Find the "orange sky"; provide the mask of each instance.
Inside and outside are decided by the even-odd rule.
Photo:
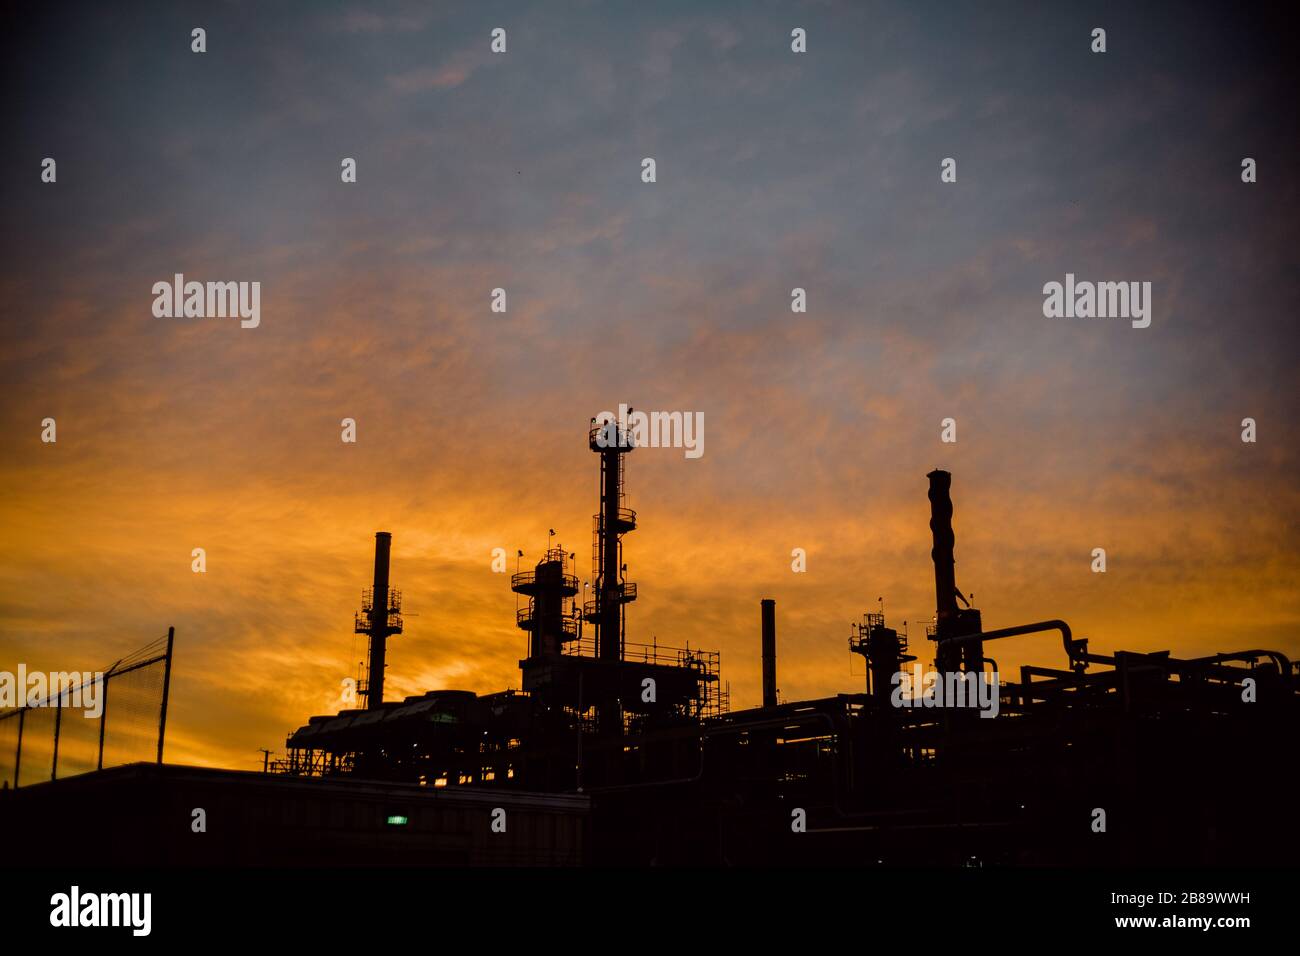
[[[2,471],[4,656],[38,669],[99,667],[175,624],[178,636],[167,756],[176,761],[249,767],[309,715],[337,709],[339,682],[365,653],[350,631],[361,588],[369,583],[374,530],[393,532],[393,583],[404,591],[407,629],[389,649],[389,697],[448,686],[487,692],[515,685],[525,635],[512,628],[515,596],[489,563],[495,546],[536,559],[552,526],[588,577],[590,515],[596,508],[597,459],[585,447],[585,420],[598,408],[575,399],[503,409],[497,402],[453,424],[435,411],[440,391],[431,368],[428,407],[393,408],[366,392],[368,353],[336,366],[345,400],[275,407],[287,384],[231,390],[225,400],[148,389],[129,413],[90,390],[69,389],[58,409],[58,445],[41,445],[35,427]],[[953,470],[959,586],[974,593],[989,628],[1060,616],[1097,648],[1172,649],[1185,656],[1259,645],[1299,656],[1293,595],[1296,550],[1276,515],[1295,512],[1295,490],[1270,483],[1280,457],[1270,444],[1242,445],[1226,415],[1217,435],[1174,435],[1133,468],[1106,454],[1089,470],[1078,466],[1082,430],[1064,402],[1044,406],[1043,433],[1033,441],[977,414],[960,417],[957,445],[939,444],[936,399],[917,394],[915,411],[885,410],[878,423],[842,430],[786,385],[749,381],[736,404],[705,410],[706,455],[695,461],[669,449],[640,449],[629,457],[628,501],[642,516],[624,551],[642,598],[630,609],[629,640],[718,648],[736,707],[758,699],[758,599],[777,598],[780,692],[789,699],[862,689],[861,662],[847,654],[848,622],[884,595],[891,623],[927,620],[933,608],[925,471],[938,465]],[[1022,638],[990,650],[1006,672],[1027,661],[1062,664],[1059,646],[1047,638]],[[179,347],[222,349],[238,333],[212,328]],[[1108,439],[1130,449],[1158,430],[1146,421]],[[360,443],[341,444],[336,419],[358,417]],[[1109,572],[1090,573],[1091,548],[1107,548]],[[808,573],[790,571],[792,547],[808,550]],[[207,550],[207,574],[189,570],[193,547]],[[661,407],[690,407],[674,394]]]

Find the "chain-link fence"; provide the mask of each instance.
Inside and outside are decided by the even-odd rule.
[[[49,691],[44,698],[0,713],[0,787],[18,787],[132,762],[162,759],[174,636],[174,630],[86,680],[80,673],[43,675]],[[19,698],[26,701],[26,686],[18,688]]]

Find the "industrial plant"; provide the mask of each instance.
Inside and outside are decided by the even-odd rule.
[[[384,788],[409,824],[421,814],[422,796],[505,794],[579,798],[584,827],[565,861],[622,864],[804,864],[992,866],[1058,864],[1248,864],[1294,856],[1295,830],[1265,823],[1281,819],[1296,793],[1297,669],[1283,653],[1258,648],[1184,660],[1166,652],[1095,651],[1061,619],[988,629],[956,585],[951,474],[936,470],[927,476],[936,605],[924,647],[915,647],[877,611],[854,624],[848,648],[866,662],[867,685],[817,700],[777,700],[777,616],[774,598],[756,607],[755,650],[762,659],[762,707],[730,711],[717,651],[630,642],[625,611],[638,590],[628,578],[623,545],[639,519],[626,502],[626,464],[634,445],[616,421],[591,421],[587,444],[599,456],[600,499],[593,523],[591,596],[580,587],[573,554],[550,547],[533,569],[514,574],[510,587],[521,598],[514,624],[529,635],[520,691],[435,690],[397,702],[383,698],[387,641],[402,631],[400,592],[389,583],[391,535],[376,534],[374,577],[354,626],[369,639],[367,678],[357,687],[365,707],[311,718],[287,738],[287,756],[269,765],[273,777],[328,782],[332,788]],[[931,660],[940,685],[978,687],[997,696],[979,709],[900,693],[900,674],[919,658]],[[999,639],[1040,636],[1046,661],[1021,667],[1017,682],[1004,679],[993,656]]]
[[[157,761],[112,765],[104,757],[122,731],[122,704],[111,699],[80,771],[60,766],[60,710],[35,708],[3,723],[18,730],[11,784],[0,797],[0,834],[15,847],[36,840],[44,854],[90,841],[114,864],[703,865],[798,865],[990,867],[1053,865],[1251,865],[1296,858],[1296,828],[1284,825],[1296,796],[1297,668],[1278,650],[1250,649],[1189,659],[1162,652],[1098,651],[1057,618],[990,629],[956,585],[951,474],[937,469],[927,474],[936,613],[920,647],[876,610],[854,622],[847,648],[865,661],[866,685],[815,700],[780,700],[777,693],[778,622],[775,598],[758,601],[753,646],[762,663],[762,706],[731,711],[718,651],[630,641],[626,609],[638,596],[623,549],[639,518],[627,504],[626,471],[635,442],[617,421],[592,421],[586,437],[601,474],[588,588],[580,585],[574,553],[550,546],[533,568],[512,575],[516,627],[528,636],[519,690],[436,689],[398,701],[384,698],[388,643],[404,631],[401,594],[390,579],[392,533],[376,532],[373,576],[353,625],[369,642],[356,708],[308,718],[260,773],[169,765],[162,759],[172,641],[138,658],[151,668],[118,666],[111,684],[122,695],[125,675],[144,675],[161,689],[161,702],[128,708],[156,723]],[[1044,663],[1022,666],[1014,682],[997,667],[998,640],[1023,636],[1042,640]],[[204,808],[204,830],[190,827],[195,807]],[[53,760],[43,734],[53,725]]]

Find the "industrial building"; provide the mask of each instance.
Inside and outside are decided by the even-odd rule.
[[[852,630],[848,649],[866,662],[866,686],[816,700],[780,701],[777,694],[778,627],[775,599],[758,602],[754,649],[762,661],[762,706],[731,711],[717,651],[630,642],[626,611],[638,588],[628,577],[623,544],[639,520],[625,499],[626,463],[634,445],[616,422],[592,422],[587,439],[600,464],[600,496],[593,524],[591,595],[580,589],[574,554],[550,546],[532,569],[515,572],[509,585],[519,598],[514,624],[528,635],[519,690],[438,689],[400,701],[384,699],[387,642],[403,631],[401,594],[390,582],[391,533],[376,533],[373,583],[364,593],[354,629],[368,638],[367,669],[357,688],[364,707],[313,717],[288,737],[286,753],[257,774],[162,765],[163,702],[156,764],[130,764],[0,792],[0,835],[17,851],[58,857],[93,842],[105,863],[505,865],[843,865],[847,866],[1272,865],[1296,858],[1296,829],[1287,824],[1296,795],[1297,669],[1282,652],[1256,648],[1187,660],[1165,652],[1097,652],[1060,619],[989,629],[956,586],[951,475],[939,470],[927,475],[936,605],[924,647],[915,647],[878,612],[863,614]],[[992,655],[1000,639],[1040,637],[1045,659],[1006,681]],[[901,675],[929,660],[944,694],[902,693]],[[190,814],[204,807],[207,830],[192,831]],[[952,698],[964,686],[980,706]]]
[[[761,600],[756,643],[763,667],[761,708],[729,711],[717,652],[629,643],[625,610],[638,593],[627,577],[622,544],[638,522],[625,500],[626,460],[633,444],[615,421],[592,421],[587,444],[599,456],[601,499],[593,520],[592,597],[581,601],[573,554],[550,548],[533,569],[515,574],[510,585],[523,599],[515,623],[530,635],[520,691],[435,690],[403,701],[383,700],[385,641],[401,630],[400,597],[388,582],[390,536],[377,534],[374,582],[355,625],[371,644],[364,709],[314,717],[287,738],[287,756],[272,767],[278,774],[434,788],[575,794],[590,798],[590,863],[939,865],[1260,863],[1295,854],[1294,830],[1276,826],[1296,792],[1297,672],[1285,654],[1261,648],[1186,660],[1168,653],[1096,652],[1059,619],[988,630],[956,586],[950,474],[928,474],[936,611],[925,648],[940,678],[983,679],[996,695],[992,712],[946,706],[899,706],[897,674],[918,656],[881,613],[864,614],[849,643],[866,663],[868,686],[822,699],[778,702],[776,601]],[[1040,634],[1057,661],[1020,668],[1019,681],[994,681],[996,640]]]

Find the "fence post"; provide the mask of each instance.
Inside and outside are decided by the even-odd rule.
[[[53,738],[53,755],[51,775],[51,780],[57,779],[58,748],[61,722],[62,702],[62,693],[56,699],[56,719]]]
[[[163,760],[164,737],[168,703],[170,676],[172,665],[172,660],[174,636],[174,627],[169,627],[168,633],[164,680],[160,713],[157,753],[157,763],[161,764]]]
[[[97,770],[102,770],[105,736],[108,694],[108,680],[111,675],[111,671],[104,675],[100,690],[101,700],[101,712],[100,716],[101,724],[99,739]]]
[[[18,724],[17,746],[15,758],[14,781],[14,788],[17,789],[19,785],[19,777],[21,757],[23,730],[27,708],[25,707],[19,711]]]

